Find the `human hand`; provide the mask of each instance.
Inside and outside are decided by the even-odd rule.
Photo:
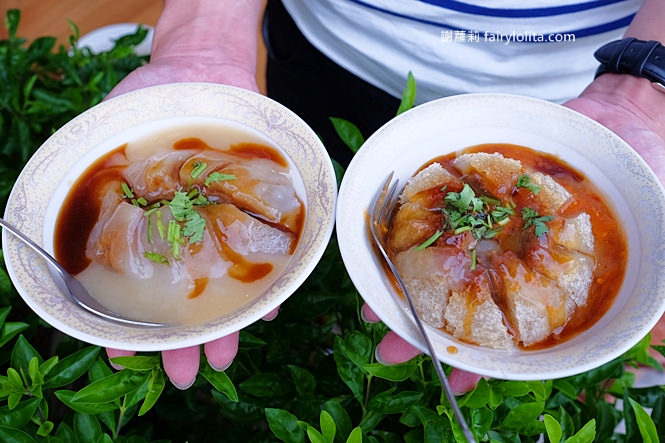
[[[179,389],[187,389],[195,382],[200,364],[200,350],[198,345],[194,346],[161,352],[163,368],[173,385]],[[223,371],[230,366],[238,351],[239,331],[204,344],[204,353],[208,362],[212,368],[218,371]],[[124,356],[132,356],[136,352],[105,348],[109,358]],[[263,317],[263,321],[272,321],[277,315],[279,307]],[[122,368],[110,362],[117,370]]]
[[[581,113],[601,123],[628,143],[647,163],[655,173],[661,182],[665,186],[665,120],[661,111],[665,108],[665,92],[656,90],[648,80],[625,75],[605,74],[597,78],[579,97],[569,101],[563,105]],[[665,314],[652,330],[652,344],[662,345],[665,338]],[[654,351],[653,356],[665,364],[663,356]]]
[[[403,363],[409,360],[420,354],[420,351],[411,345],[395,333],[393,331],[389,331],[380,342],[375,351],[375,356],[378,361],[387,365]],[[449,384],[453,393],[460,394],[473,390],[482,376],[465,371],[453,368],[448,377]],[[375,323],[380,321],[380,319],[367,304],[364,304],[361,311],[362,316],[364,320],[371,323]]]
[[[254,72],[256,64],[258,18],[261,10],[261,1],[239,2],[232,0],[200,0],[196,2],[183,2],[176,0],[165,0],[164,9],[156,26],[152,46],[150,63],[130,73],[108,94],[107,99],[135,90],[151,86],[176,82],[211,82],[229,85],[258,92]],[[185,390],[194,383],[200,364],[200,352],[199,345],[185,348],[161,352],[164,370],[174,386]],[[204,352],[210,366],[219,371],[225,370],[232,362],[238,351],[239,331],[204,345]],[[134,352],[112,349],[107,349],[108,358],[135,354]],[[279,307],[262,318],[269,321],[276,317]]]
[[[156,85],[178,82],[188,82],[193,81],[219,83],[238,87],[259,92],[253,72],[242,66],[212,58],[191,55],[193,56],[167,56],[156,59],[132,72],[126,77],[107,95],[107,99],[135,90]]]

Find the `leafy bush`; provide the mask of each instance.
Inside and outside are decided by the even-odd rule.
[[[463,441],[430,360],[421,356],[401,365],[387,367],[375,362],[374,349],[387,330],[384,325],[364,323],[359,316],[361,301],[344,268],[334,237],[313,274],[286,303],[275,321],[257,323],[241,331],[239,354],[227,372],[213,372],[203,356],[199,376],[193,387],[181,392],[167,383],[157,352],[114,359],[126,369],[114,372],[102,349],[68,338],[44,323],[21,302],[2,265],[0,269],[0,321],[0,441],[104,442],[191,441],[259,442],[281,440],[289,442],[418,442]],[[478,441],[514,442],[546,440],[580,442],[596,440],[655,441],[665,436],[665,392],[662,387],[634,389],[632,367],[657,364],[649,355],[649,336],[623,356],[593,371],[564,379],[526,382],[482,379],[474,391],[459,397],[461,408]],[[54,48],[55,40],[46,36],[27,45],[16,35],[20,14],[15,9],[6,13],[7,40],[0,41],[0,176],[1,207],[20,169],[43,140],[66,121],[99,101],[122,77],[144,61],[131,51],[146,33],[142,30],[119,41],[111,51],[95,55],[84,49]],[[332,119],[339,134],[355,150],[363,141],[362,135],[350,122]],[[410,79],[400,112],[412,105],[415,85]],[[72,47],[79,35],[73,26]]]

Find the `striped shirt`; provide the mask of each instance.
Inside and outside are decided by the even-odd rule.
[[[521,94],[561,102],[578,95],[592,79],[597,65],[592,53],[605,42],[621,38],[640,5],[641,0],[541,0],[534,2],[514,0],[349,0],[282,0],[299,28],[312,44],[338,64],[359,77],[397,97],[401,95],[408,71],[413,71],[418,88],[417,102],[422,102],[448,95],[472,92],[501,92]]]

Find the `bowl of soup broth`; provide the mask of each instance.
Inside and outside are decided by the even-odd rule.
[[[367,223],[358,223],[358,213],[366,214],[370,201],[391,171],[399,182],[399,197],[384,228],[387,233],[385,246],[429,332],[439,358],[452,366],[501,379],[538,379],[562,377],[592,369],[622,354],[646,335],[665,311],[665,283],[659,270],[660,245],[648,239],[659,238],[665,227],[665,195],[661,184],[643,160],[622,139],[592,120],[565,107],[528,97],[499,94],[467,94],[429,102],[400,115],[370,137],[350,164],[339,191],[337,226],[340,249],[351,278],[366,302],[391,329],[421,350],[426,350],[397,283],[371,244]]]
[[[277,103],[261,95],[228,86],[203,83],[186,83],[157,86],[129,93],[95,106],[61,128],[39,148],[20,175],[7,204],[6,218],[39,243],[81,281],[91,295],[106,308],[128,318],[167,325],[160,328],[142,328],[109,321],[76,307],[57,289],[45,264],[8,235],[2,239],[9,274],[26,303],[48,323],[72,336],[96,345],[132,350],[163,350],[203,343],[232,333],[268,314],[286,300],[308,276],[323,253],[332,232],[337,184],[331,162],[319,139],[301,119]]]

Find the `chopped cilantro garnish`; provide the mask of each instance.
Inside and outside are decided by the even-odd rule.
[[[537,195],[540,190],[540,186],[539,186],[534,183],[532,183],[529,176],[525,174],[519,176],[517,182],[516,186],[519,187],[528,189],[535,195]]]
[[[175,259],[180,259],[180,245],[182,240],[181,233],[181,228],[179,224],[174,220],[170,220],[168,225],[167,234],[167,240],[171,245],[171,253]]]
[[[191,179],[194,180],[207,168],[207,163],[198,161],[194,161],[194,166],[190,174]]]
[[[205,219],[198,213],[194,207],[196,202],[196,206],[200,206],[210,204],[209,200],[202,195],[198,195],[198,192],[188,194],[178,190],[169,204],[169,207],[174,218],[180,222],[185,222],[183,233],[184,237],[188,238],[190,242],[194,243],[202,240],[205,227]],[[189,195],[196,195],[196,201],[190,200]]]
[[[123,193],[123,197],[125,197],[129,199],[133,199],[134,198],[134,194],[127,183],[123,182],[122,181],[121,186]]]
[[[154,228],[155,226],[161,240],[166,240],[171,246],[171,253],[174,259],[180,259],[181,246],[187,242],[194,243],[202,241],[206,224],[206,220],[198,212],[196,208],[213,204],[199,188],[193,187],[187,193],[181,189],[175,192],[172,200],[162,200],[148,206],[148,202],[144,197],[135,198],[133,192],[127,183],[122,182],[121,186],[123,190],[123,198],[129,198],[134,205],[145,209],[144,215],[148,218],[148,243],[152,245]],[[236,179],[235,175],[214,172],[205,179],[205,186],[214,181],[231,180]],[[190,182],[200,176],[207,167],[207,163],[195,161],[190,176]],[[167,206],[173,217],[166,227],[162,219],[162,213],[158,210],[163,206]],[[156,212],[156,219],[151,218]]]
[[[153,262],[159,264],[164,264],[168,265],[169,264],[168,260],[164,255],[156,253],[149,252],[145,251],[147,252],[144,252],[144,257]]]
[[[434,243],[443,233],[443,231],[439,230],[438,230],[424,242],[416,247],[415,250],[420,250],[424,249]]]
[[[162,214],[161,212],[157,212],[156,217],[156,223],[158,234],[159,232],[160,239],[164,240],[165,236],[166,228],[163,223],[162,220]]]
[[[225,174],[215,171],[208,175],[208,176],[205,181],[205,186],[209,186],[211,182],[216,182],[223,181],[234,180],[238,178],[233,174]]]
[[[187,193],[181,191],[177,191],[174,197],[168,204],[174,218],[179,221],[185,221],[187,217],[193,210],[193,205],[192,201],[188,198]]]
[[[151,244],[152,244],[152,215],[148,215],[147,218],[148,218],[147,235],[148,243]]]
[[[184,236],[189,238],[189,241],[194,243],[202,240],[206,221],[201,215],[194,211],[188,218],[185,224],[183,232]]]
[[[551,221],[555,216],[540,216],[537,211],[531,208],[526,207],[522,209],[522,217],[524,221],[524,225],[522,230],[525,230],[531,226],[534,226],[536,236],[540,237],[541,236],[548,232],[548,228],[544,223]]]
[[[447,203],[456,208],[463,211],[481,211],[484,205],[483,201],[475,196],[475,192],[473,190],[468,184],[464,184],[462,191],[458,193],[454,192],[448,192],[444,198]]]

